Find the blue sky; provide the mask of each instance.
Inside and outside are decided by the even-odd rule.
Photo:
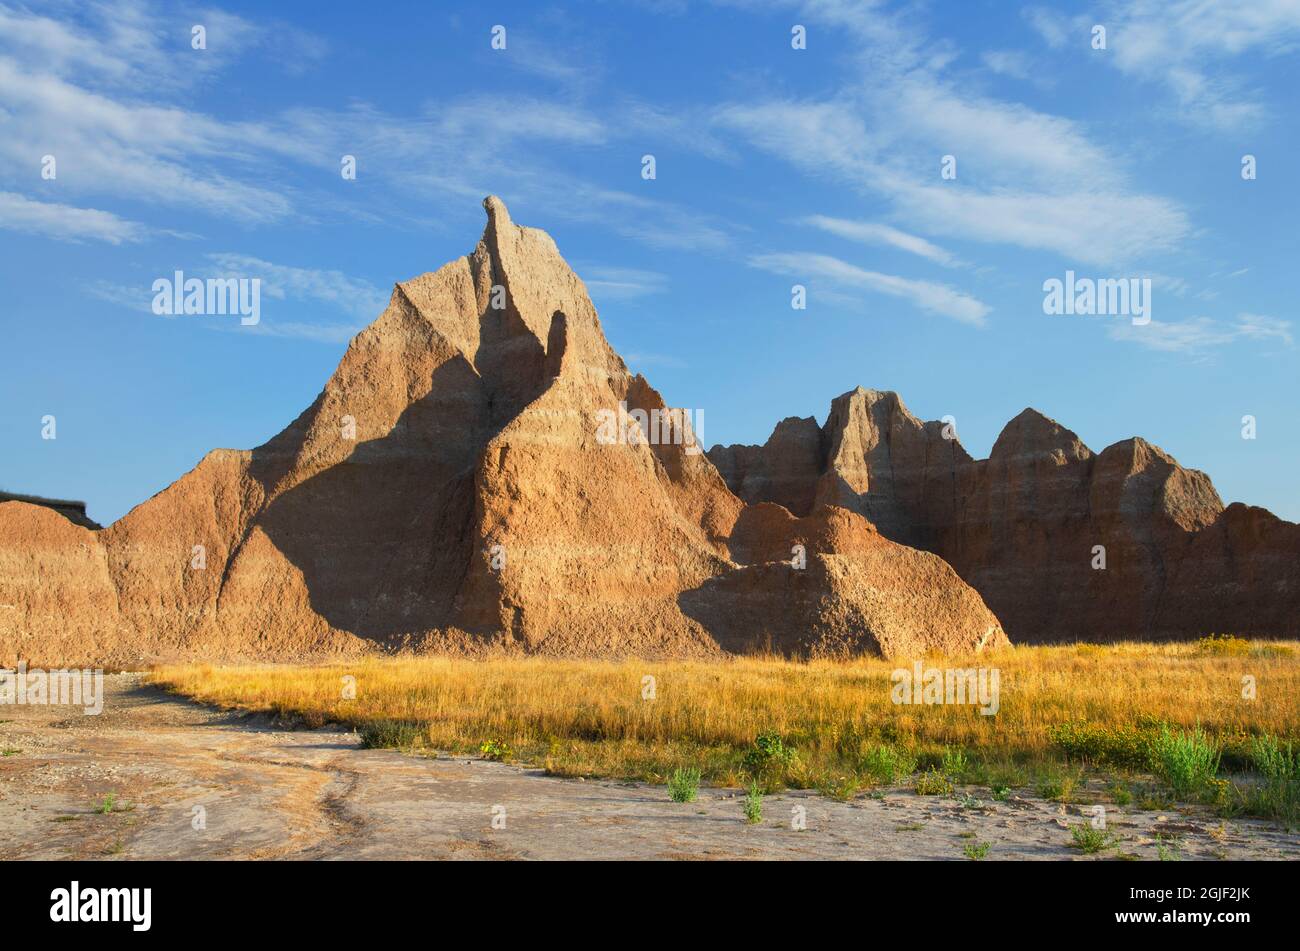
[[[1222,496],[1300,520],[1295,280],[1300,6],[1296,1],[1061,4],[805,2],[510,4],[227,4],[217,8],[117,2],[23,6],[0,0],[0,488],[88,500],[90,515],[107,524],[187,471],[212,447],[254,447],[288,424],[318,394],[354,332],[379,314],[393,285],[470,251],[483,227],[482,196],[501,194],[517,222],[547,229],[590,288],[611,343],[675,405],[703,411],[705,443],[762,442],[779,418],[826,414],[831,398],[857,385],[896,390],[922,419],[953,415],[965,447],[983,458],[1005,422],[1030,405],[1072,428],[1094,449],[1139,434],[1212,477]],[[150,313],[151,282],[180,268],[195,277],[260,277],[263,320],[254,328],[223,317],[164,318]],[[1152,319],[1045,315],[1043,281],[1079,277],[1152,280]],[[793,283],[808,287],[807,310],[791,309]],[[342,155],[356,156],[356,180],[339,175]],[[191,49],[192,25],[206,27],[206,50]],[[1240,438],[1245,414],[1257,418],[1257,439]],[[1255,155],[1257,178],[1242,179],[1242,156]],[[44,416],[56,417],[57,439],[41,439]],[[807,49],[792,49],[793,26],[805,26]],[[956,157],[956,179],[941,177],[943,155]],[[491,48],[493,26],[506,27],[506,49]],[[656,178],[641,177],[644,154],[656,157]],[[1106,27],[1106,49],[1093,49],[1093,26]],[[56,177],[42,177],[43,156],[55,156]]]

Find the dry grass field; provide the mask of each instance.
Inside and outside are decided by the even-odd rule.
[[[1211,637],[1195,643],[1017,647],[976,657],[926,659],[926,667],[998,669],[998,713],[984,716],[974,704],[899,705],[891,699],[891,672],[912,664],[871,658],[842,663],[743,657],[724,662],[611,662],[526,658],[480,661],[439,657],[402,657],[328,666],[182,666],[157,668],[154,682],[204,703],[286,717],[314,726],[333,721],[355,727],[368,745],[443,751],[542,765],[558,775],[608,776],[662,782],[694,776],[720,785],[816,788],[840,799],[879,783],[915,782],[919,792],[950,790],[953,783],[980,783],[996,790],[1030,784],[1063,800],[1084,773],[1112,776],[1119,796],[1147,796],[1157,802],[1197,799],[1222,810],[1294,819],[1297,751],[1292,745],[1300,734],[1300,651],[1292,644]]]

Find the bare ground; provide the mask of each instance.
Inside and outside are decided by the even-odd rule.
[[[361,749],[356,735],[336,728],[288,730],[264,718],[211,710],[144,685],[139,674],[108,675],[103,714],[88,717],[77,707],[0,705],[0,859],[932,859],[965,860],[964,847],[988,842],[988,859],[1063,860],[1127,857],[1186,859],[1300,858],[1300,837],[1267,822],[1220,819],[1199,811],[1158,813],[1108,806],[1108,829],[1118,843],[1096,857],[1071,849],[1070,826],[1089,822],[1085,807],[1059,804],[1022,792],[996,802],[984,788],[959,789],[954,797],[919,796],[907,788],[886,788],[842,804],[808,791],[766,797],[761,824],[746,825],[738,791],[703,788],[696,803],[674,804],[663,787],[603,780],[549,778],[539,770],[488,762]],[[791,828],[799,807],[806,814],[806,829]]]

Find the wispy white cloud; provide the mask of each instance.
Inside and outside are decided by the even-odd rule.
[[[1176,248],[1190,230],[1189,218],[1177,203],[1157,196],[1125,193],[1069,190],[1058,193],[1038,193],[1002,188],[986,191],[950,188],[938,184],[920,185],[899,181],[894,196],[901,215],[921,229],[937,234],[1053,251],[1069,262],[1109,265]]]
[[[195,86],[258,46],[267,36],[242,17],[212,8],[186,15],[147,3],[128,0],[107,0],[79,6],[76,18],[57,19],[16,6],[0,5],[0,54],[31,69],[86,82],[163,96]],[[190,32],[195,24],[204,26],[207,49],[192,49]],[[288,31],[306,36],[306,31]],[[289,48],[277,40],[281,50]]]
[[[325,321],[282,320],[277,307],[269,307],[263,302],[260,322],[252,326],[218,317],[170,317],[158,319],[193,320],[201,328],[329,343],[346,342],[382,312],[390,296],[365,280],[349,276],[337,270],[302,268],[272,263],[252,256],[234,253],[212,253],[203,258],[212,266],[183,269],[188,277],[260,279],[262,298],[300,305],[318,303],[348,315],[352,320],[345,323]],[[134,285],[101,280],[89,283],[83,290],[90,296],[134,312],[153,316],[151,278]],[[171,271],[158,275],[170,279]]]
[[[1029,57],[1020,51],[1010,50],[990,50],[981,53],[981,61],[988,69],[996,74],[1020,80],[1028,80],[1031,75],[1031,67]]]
[[[20,64],[0,54],[0,180],[36,179],[40,172],[39,157],[49,153],[57,161],[57,186],[75,196],[90,193],[135,199],[169,206],[196,207],[248,221],[267,221],[283,216],[291,206],[282,193],[259,184],[247,184],[216,168],[217,158],[247,156],[245,129],[176,108],[110,98],[44,72],[27,72]]]
[[[232,121],[184,107],[178,94],[191,82],[228,66],[235,56],[256,53],[283,65],[319,57],[326,47],[311,36],[211,10],[181,17],[132,0],[106,0],[79,20],[39,16],[0,2],[0,50],[0,189],[39,175],[38,157],[52,153],[58,162],[58,188],[79,199],[109,197],[201,212],[254,225],[338,215],[385,222],[418,220],[410,200],[476,199],[503,191],[545,214],[594,224],[655,247],[719,249],[728,244],[728,231],[706,215],[653,194],[597,187],[556,163],[545,146],[572,149],[599,148],[649,122],[682,139],[689,131],[666,116],[642,109],[635,120],[612,122],[574,100],[482,93],[428,104],[415,114],[392,114],[360,101],[339,109],[292,108],[252,121]],[[331,173],[320,181],[337,179],[341,155],[356,156],[359,179],[386,185],[355,201],[347,190],[268,184],[268,168],[277,164]],[[511,49],[517,67],[563,81],[573,80],[575,68],[516,34]],[[189,29],[194,21],[207,26],[207,50],[191,50]],[[282,173],[281,182],[304,178]]]
[[[218,273],[211,276],[261,279],[263,294],[274,299],[324,302],[367,322],[377,316],[385,307],[390,295],[366,281],[348,276],[336,270],[309,269],[276,264],[250,256],[233,253],[214,253],[206,256],[217,266]]]
[[[946,285],[865,270],[829,255],[798,252],[762,254],[752,257],[749,264],[757,268],[795,277],[809,284],[821,280],[842,288],[860,288],[904,299],[924,311],[948,317],[973,326],[984,326],[990,308],[979,300]]]
[[[1079,51],[1093,53],[1088,43],[1093,22],[1107,27],[1107,50],[1094,52],[1100,61],[1138,79],[1165,86],[1172,95],[1178,113],[1185,121],[1218,129],[1236,129],[1261,123],[1271,111],[1258,90],[1251,89],[1234,69],[1234,60],[1246,54],[1256,60],[1293,52],[1300,41],[1300,5],[1293,0],[1253,0],[1247,4],[1235,0],[1109,0],[1090,18],[1041,7],[1028,8],[1025,16],[1052,49],[1063,49],[1073,42]]]
[[[1202,316],[1179,322],[1166,322],[1151,320],[1148,324],[1139,326],[1126,321],[1112,324],[1109,333],[1113,339],[1129,341],[1157,351],[1203,356],[1241,340],[1272,342],[1285,347],[1293,347],[1294,343],[1290,322],[1269,316],[1241,312],[1234,322],[1229,323]]]
[[[1022,14],[1031,27],[1038,33],[1051,49],[1060,50],[1070,44],[1072,37],[1081,49],[1085,47],[1087,40],[1086,29],[1088,25],[1086,17],[1066,14],[1061,11],[1039,6],[1034,6],[1022,9]]]
[[[103,241],[114,245],[143,240],[148,230],[141,224],[123,219],[107,211],[48,202],[34,201],[16,193],[0,192],[0,228],[70,242]]]
[[[837,236],[862,243],[888,246],[917,255],[948,267],[957,266],[960,262],[946,250],[925,239],[879,223],[847,220],[821,215],[814,215],[800,219],[803,223]]]
[[[93,298],[139,313],[152,314],[152,305],[153,294],[148,284],[142,284],[137,287],[100,279],[90,282],[83,287],[84,292]]]
[[[840,93],[821,99],[804,100],[780,97],[725,104],[715,111],[715,123],[753,145],[804,170],[846,184],[867,198],[883,198],[891,206],[890,218],[909,233],[946,236],[1057,252],[1070,262],[1114,264],[1176,248],[1192,228],[1179,202],[1135,189],[1128,178],[1126,158],[1097,141],[1083,123],[983,94],[946,76],[952,52],[945,44],[928,41],[918,28],[880,6],[827,3],[798,7],[809,17],[850,28],[861,40],[859,82],[850,77]],[[946,154],[957,157],[957,181],[940,179],[940,158]]]
[[[1241,337],[1258,340],[1276,340],[1288,347],[1293,346],[1294,340],[1290,330],[1291,326],[1290,322],[1269,316],[1243,312],[1237,316],[1237,329]]]
[[[593,298],[598,302],[602,299],[631,299],[664,292],[668,286],[668,276],[661,273],[642,269],[575,263],[575,271],[580,274]]]

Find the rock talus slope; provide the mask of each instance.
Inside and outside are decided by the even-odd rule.
[[[1207,475],[1180,467],[1172,457],[1140,438],[1125,440],[1095,454],[1072,432],[1030,408],[1006,425],[986,460],[974,460],[939,422],[922,422],[909,412],[895,393],[858,389],[834,399],[826,424],[816,432],[814,420],[783,421],[765,446],[714,447],[709,454],[732,489],[747,503],[800,501],[790,509],[799,516],[819,505],[839,506],[864,516],[887,538],[937,554],[983,597],[1015,642],[1190,638],[1218,631],[1261,637],[1300,637],[1300,528],[1261,509],[1234,504],[1225,508]],[[822,447],[818,460],[789,453],[792,428],[798,428],[801,445]]]
[[[170,658],[286,660],[398,649],[612,656],[709,656],[757,647],[804,654],[970,650],[1007,643],[998,621],[978,594],[940,559],[877,532],[848,497],[818,506],[825,486],[805,482],[822,451],[795,453],[809,433],[793,426],[791,459],[776,468],[777,499],[799,512],[741,501],[681,424],[682,440],[598,439],[600,411],[667,409],[658,393],[625,365],[607,342],[584,286],[543,231],[516,226],[498,198],[486,199],[487,228],[473,253],[395,287],[386,311],[353,339],[334,374],[311,406],[271,441],[251,451],[215,450],[182,478],[107,528],[93,532],[48,509],[14,501],[0,505],[0,663],[129,665]]]

